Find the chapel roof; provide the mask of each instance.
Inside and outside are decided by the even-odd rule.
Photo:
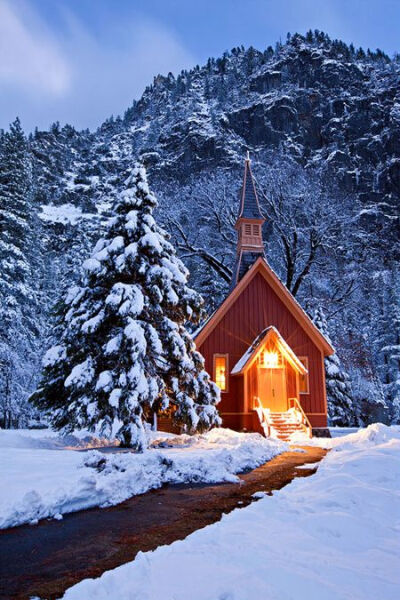
[[[250,219],[265,220],[260,209],[256,188],[251,168],[251,161],[250,161],[249,152],[245,160],[245,165],[242,188],[241,192],[238,219],[243,218]]]

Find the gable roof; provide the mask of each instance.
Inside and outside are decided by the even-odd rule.
[[[196,344],[198,348],[211,333],[227,312],[242,292],[250,283],[257,273],[261,274],[273,290],[284,303],[286,307],[319,349],[323,350],[324,356],[334,355],[334,350],[328,341],[314,324],[293,296],[280,280],[262,256],[260,256],[210,318],[198,332],[195,338]]]
[[[278,347],[289,361],[294,369],[299,373],[303,375],[308,373],[306,368],[281,335],[277,329],[273,326],[269,326],[258,335],[247,350],[232,369],[231,374],[234,375],[242,374],[248,370],[253,365],[264,345],[270,340],[274,340]]]
[[[260,209],[255,184],[252,175],[249,156],[248,155],[245,161],[245,166],[242,190],[241,195],[238,219],[244,218],[261,220],[265,221]]]

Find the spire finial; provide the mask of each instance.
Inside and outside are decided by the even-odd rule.
[[[246,157],[246,161],[250,163],[250,157],[249,150],[247,150]]]

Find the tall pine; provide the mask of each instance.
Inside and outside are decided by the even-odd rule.
[[[325,358],[325,368],[328,404],[328,416],[330,424],[334,426],[348,426],[354,423],[354,410],[352,404],[352,394],[350,378],[344,369],[337,354],[336,353]],[[328,327],[324,313],[321,308],[317,308],[314,314],[313,321],[318,328],[327,340],[331,343],[328,332]]]
[[[381,295],[381,313],[376,327],[381,331],[376,341],[380,347],[380,367],[382,380],[384,385],[385,397],[389,411],[389,418],[391,423],[400,423],[400,270],[397,264],[391,266],[391,269],[381,273],[382,288]]]
[[[31,162],[27,142],[18,117],[10,126],[9,130],[1,136],[0,155],[0,425],[6,428],[23,424],[29,413],[27,399],[33,376],[35,357],[35,340],[38,334],[35,316],[35,294],[31,260],[33,251]]]
[[[158,203],[148,187],[145,170],[137,165],[125,182],[125,187],[116,200],[113,217],[110,221],[104,237],[98,241],[90,258],[83,263],[84,276],[80,286],[70,289],[60,309],[57,344],[45,354],[42,383],[32,399],[36,406],[47,411],[54,427],[66,431],[86,427],[92,430],[98,426],[102,435],[111,435],[113,424],[120,423],[117,435],[123,445],[143,450],[147,444],[145,422],[155,410],[172,408],[175,421],[185,426],[187,431],[202,431],[220,423],[216,407],[220,392],[204,370],[204,362],[185,327],[186,321],[195,324],[200,320],[202,302],[201,297],[187,286],[188,272],[177,256],[164,231],[156,223],[152,214]]]

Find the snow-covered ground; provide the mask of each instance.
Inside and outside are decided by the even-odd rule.
[[[241,434],[222,428],[215,429],[204,435],[190,436],[172,436],[168,434],[152,434],[152,447],[142,455],[111,448],[108,453],[101,453],[97,450],[82,452],[76,451],[116,443],[103,441],[85,433],[74,434],[63,438],[48,430],[0,430],[0,457],[2,485],[0,489],[0,528],[10,527],[25,523],[35,523],[40,519],[48,517],[61,518],[62,514],[96,506],[108,506],[116,504],[132,496],[168,483],[238,481],[236,473],[256,467],[289,448],[283,442],[267,440],[258,434]]]
[[[332,437],[332,438],[341,437],[349,434],[358,432],[360,428],[356,427],[331,427],[330,429],[330,433]]]
[[[70,225],[75,226],[82,220],[91,220],[98,216],[98,214],[102,215],[110,210],[111,203],[106,201],[99,201],[96,205],[97,212],[90,213],[88,212],[83,212],[81,208],[70,203],[66,203],[59,205],[46,204],[41,205],[41,210],[37,215],[44,221],[50,223],[61,223],[65,225]]]
[[[58,223],[75,225],[83,218],[92,218],[94,215],[83,214],[81,208],[67,203],[59,206],[49,205],[42,205],[39,217],[44,221],[54,223]]]
[[[244,509],[235,510],[220,521],[168,546],[162,546],[153,552],[139,553],[134,561],[107,573],[95,580],[84,580],[66,592],[64,600],[104,600],[117,597],[121,600],[188,600],[258,600],[265,598],[276,600],[394,600],[400,597],[400,428],[375,425],[343,437],[336,437],[327,443],[332,449],[311,478],[298,479],[271,497],[264,497]],[[326,440],[318,440],[318,445],[326,444]]]

